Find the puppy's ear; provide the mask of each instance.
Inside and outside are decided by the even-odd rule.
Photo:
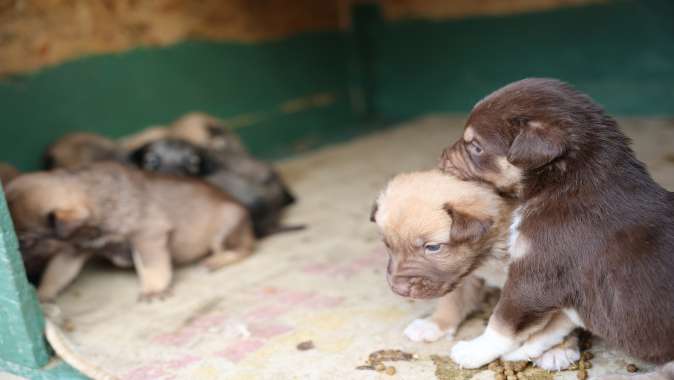
[[[450,233],[450,244],[457,245],[457,244],[474,243],[479,241],[489,230],[493,223],[492,219],[479,219],[457,210],[452,207],[450,204],[445,205],[445,209],[452,219],[452,223]]]
[[[47,224],[55,233],[60,238],[67,238],[71,235],[78,229],[84,225],[88,216],[88,212],[86,210],[73,208],[74,209],[59,209],[51,211],[47,215]]]
[[[535,121],[529,121],[518,117],[510,122],[520,126],[520,131],[510,147],[507,157],[509,163],[525,170],[537,169],[547,164],[564,153],[565,149],[564,138],[556,129],[551,128],[547,128],[539,122]]]
[[[374,223],[376,222],[376,214],[378,210],[378,204],[379,203],[375,202],[372,207],[372,209],[370,215],[370,221]]]

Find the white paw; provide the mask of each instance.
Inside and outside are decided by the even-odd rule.
[[[441,330],[439,326],[436,323],[429,319],[416,319],[407,326],[404,331],[404,335],[411,340],[415,342],[433,342],[438,340],[447,334],[451,337],[452,333],[450,330]]]
[[[560,347],[556,347],[549,350],[544,353],[534,361],[537,366],[543,369],[551,371],[560,371],[568,368],[580,359],[580,351],[576,348]]]
[[[460,341],[452,347],[450,356],[453,361],[462,368],[472,369],[474,368],[478,368],[490,362],[499,356],[492,357],[481,342],[477,338],[470,341]]]
[[[538,344],[532,343],[525,343],[517,349],[506,354],[502,356],[502,359],[506,361],[527,361],[539,356],[544,352],[544,347]]]

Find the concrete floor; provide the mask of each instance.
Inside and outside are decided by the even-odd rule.
[[[178,270],[172,299],[145,305],[137,302],[137,280],[132,272],[100,265],[91,266],[57,302],[67,320],[68,335],[80,353],[90,361],[126,380],[179,379],[388,379],[388,375],[369,370],[357,370],[374,350],[400,349],[418,356],[415,360],[386,363],[396,367],[398,379],[473,378],[477,380],[494,378],[488,370],[459,372],[441,358],[431,359],[432,355],[446,356],[453,342],[445,340],[430,344],[412,343],[402,336],[402,329],[412,320],[429,313],[434,303],[401,299],[389,290],[384,277],[385,257],[374,226],[368,220],[372,202],[386,181],[396,173],[433,167],[442,148],[460,136],[463,118],[430,116],[402,124],[397,128],[298,157],[280,164],[280,169],[298,195],[299,202],[288,214],[288,223],[306,223],[310,228],[301,232],[275,236],[260,242],[255,255],[241,263],[211,274],[196,265]],[[674,120],[623,120],[623,127],[634,140],[638,157],[646,161],[654,177],[667,188],[674,189]],[[592,376],[609,371],[624,371],[625,365],[632,360],[595,343]],[[458,335],[461,339],[478,334],[485,321],[478,315],[463,326]],[[575,371],[565,371],[553,376],[562,379],[576,379]],[[296,345],[307,340],[313,343],[313,349],[299,350]],[[532,372],[530,379],[553,378],[552,374]]]

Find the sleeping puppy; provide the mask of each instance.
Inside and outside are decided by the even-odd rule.
[[[511,224],[509,253],[513,260],[501,297],[483,335],[473,340],[458,343],[452,350],[452,359],[464,367],[475,368],[511,351],[525,357],[532,344],[547,345],[559,343],[555,338],[577,326],[582,326],[629,354],[649,362],[667,364],[659,374],[650,374],[644,378],[665,378],[667,370],[674,374],[674,219],[674,195],[653,181],[643,163],[636,159],[628,139],[619,128],[615,120],[587,96],[559,81],[548,79],[527,79],[505,86],[477,103],[467,121],[463,138],[444,151],[441,164],[444,170],[463,179],[483,182],[514,199],[518,205]],[[575,323],[548,330],[549,322],[560,310]]]
[[[199,181],[147,173],[115,163],[99,163],[73,170],[58,170],[25,175],[14,180],[7,188],[7,198],[13,221],[23,249],[30,250],[45,240],[54,240],[62,244],[57,253],[50,257],[38,290],[41,299],[52,299],[75,278],[86,261],[93,255],[112,254],[111,261],[121,266],[127,266],[132,262],[140,278],[142,299],[150,299],[163,296],[171,284],[173,263],[189,263],[202,258],[205,266],[213,270],[248,256],[252,251],[254,239],[248,216],[244,208],[213,187]],[[131,253],[131,261],[123,255]]]
[[[43,156],[43,167],[48,170],[59,168],[72,168],[91,163],[101,161],[123,161],[125,155],[116,142],[102,136],[91,133],[78,132],[65,135],[49,146],[46,150]]]
[[[153,128],[124,140],[122,144],[130,150],[129,161],[142,169],[178,175],[186,175],[200,177],[229,194],[247,208],[250,213],[257,237],[261,237],[280,232],[301,229],[303,226],[285,226],[280,223],[285,208],[295,202],[295,198],[273,166],[252,157],[245,149],[236,135],[225,127],[223,123],[216,119],[201,113],[191,113],[179,119],[169,128]]]
[[[416,298],[440,298],[437,309],[429,319],[419,319],[412,322],[405,330],[405,335],[413,341],[435,341],[444,336],[452,337],[461,322],[481,304],[483,285],[502,287],[506,280],[510,260],[507,251],[507,237],[512,207],[492,190],[485,185],[460,180],[437,170],[398,175],[390,181],[376,202],[371,219],[378,225],[389,254],[387,278],[393,291],[402,296]],[[566,346],[539,352],[533,358],[539,366],[552,370],[564,369],[580,358],[577,342],[573,336]],[[559,320],[565,320],[564,315],[559,315]]]

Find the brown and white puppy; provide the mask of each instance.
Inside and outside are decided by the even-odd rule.
[[[91,133],[78,132],[65,135],[56,141],[47,148],[43,156],[43,165],[45,169],[49,170],[57,168],[74,168],[86,164],[102,161],[124,161],[124,153],[117,144],[116,142],[105,137]]]
[[[503,87],[477,103],[467,121],[463,138],[444,151],[441,164],[444,170],[463,179],[481,181],[512,197],[518,204],[510,229],[510,254],[513,259],[501,297],[483,335],[473,340],[459,343],[452,349],[452,359],[464,367],[478,367],[510,351],[523,349],[523,342],[534,335],[545,338],[551,335],[544,327],[556,312],[563,311],[571,320],[631,355],[661,365],[674,359],[674,195],[656,184],[630,147],[630,141],[619,128],[616,121],[587,96],[556,80],[546,79],[526,79]],[[556,332],[570,330],[574,326],[562,326]],[[651,377],[663,378],[665,371]]]
[[[378,198],[371,218],[378,225],[389,254],[387,278],[393,291],[402,296],[417,298],[440,298],[437,308],[430,318],[414,320],[405,330],[405,335],[413,341],[435,341],[445,336],[452,337],[460,323],[481,304],[484,284],[501,288],[505,283],[510,259],[507,252],[507,240],[512,206],[485,185],[473,182],[466,182],[436,170],[397,175],[391,180]],[[580,358],[576,340],[565,346],[530,354],[538,365],[548,370],[558,370],[566,368]]]
[[[13,166],[8,163],[0,162],[0,182],[6,186],[9,182],[15,178],[20,175],[20,172]]]
[[[94,254],[110,253],[112,262],[126,267],[125,252],[131,251],[131,259],[140,279],[142,297],[148,299],[162,296],[170,287],[172,275],[172,265],[192,262],[205,257],[202,263],[210,269],[216,269],[251,254],[254,239],[247,211],[216,188],[199,181],[147,173],[115,163],[99,163],[73,170],[58,170],[25,175],[14,180],[7,188],[7,198],[13,221],[23,249],[30,250],[38,243],[51,240],[63,242],[61,250],[50,258],[38,290],[41,299],[49,299],[54,297],[75,278],[86,261]]]

